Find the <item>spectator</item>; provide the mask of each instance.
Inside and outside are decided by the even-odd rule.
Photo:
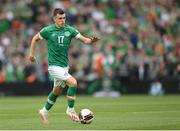
[[[138,0],[134,1],[130,0],[111,0],[107,1],[85,0],[66,0],[58,1],[44,0],[34,1],[36,0],[26,1],[2,0],[0,6],[0,68],[1,82],[6,82],[27,81],[31,82],[36,81],[49,81],[47,70],[47,64],[45,58],[46,51],[44,46],[39,47],[41,54],[38,52],[38,65],[34,65],[28,66],[25,61],[25,57],[28,53],[29,41],[34,34],[44,26],[49,24],[51,22],[51,18],[46,14],[52,14],[50,9],[57,6],[64,9],[67,13],[68,21],[78,28],[83,31],[83,34],[93,34],[93,32],[89,32],[90,29],[95,32],[99,32],[103,38],[99,43],[99,47],[95,49],[85,46],[80,47],[78,41],[73,41],[74,44],[70,48],[72,63],[74,68],[72,70],[78,78],[83,81],[96,80],[103,77],[103,68],[106,72],[109,78],[117,79],[120,77],[126,81],[133,79],[150,80],[158,78],[167,77],[170,75],[175,78],[179,78],[179,59],[180,55],[179,46],[180,41],[179,37],[180,31],[180,8],[179,1],[175,0],[150,0]],[[89,74],[87,70],[94,70],[94,74]],[[82,63],[82,59],[84,63],[80,65],[77,61],[77,59]],[[72,61],[76,58],[76,62]],[[31,69],[32,73],[28,71]],[[88,58],[84,56],[90,56]]]

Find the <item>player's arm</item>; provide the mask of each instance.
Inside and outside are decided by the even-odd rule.
[[[36,46],[37,43],[40,39],[39,33],[35,34],[37,35],[33,35],[35,36],[33,37],[31,42],[30,49],[29,60],[32,62],[36,62],[35,54]]]
[[[100,38],[99,38],[95,36],[90,37],[86,37],[80,34],[79,39],[80,41],[86,44],[89,44],[97,42]]]

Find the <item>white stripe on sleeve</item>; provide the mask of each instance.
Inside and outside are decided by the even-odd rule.
[[[39,37],[42,41],[43,38],[40,34],[39,32]]]
[[[75,37],[77,39],[79,39],[81,35],[79,32]]]

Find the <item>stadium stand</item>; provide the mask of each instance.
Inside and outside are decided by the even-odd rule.
[[[97,45],[91,46],[83,45],[74,39],[70,48],[70,60],[71,72],[81,83],[81,87],[89,85],[88,91],[91,95],[95,90],[99,90],[107,80],[113,81],[110,86],[117,90],[123,91],[122,86],[126,86],[130,80],[136,80],[142,81],[146,80],[150,81],[180,79],[180,36],[180,2],[177,0],[56,0],[0,0],[0,73],[0,83],[21,82],[33,83],[37,81],[44,82],[52,81],[51,80],[48,75],[47,65],[46,48],[44,41],[39,44],[37,56],[38,64],[29,64],[27,60],[30,42],[33,35],[43,27],[51,23],[52,22],[51,13],[52,9],[56,7],[64,9],[67,15],[67,22],[77,28],[82,34],[89,35],[96,34],[103,38]]]

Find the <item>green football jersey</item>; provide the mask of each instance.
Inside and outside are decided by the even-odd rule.
[[[63,27],[58,27],[57,25],[53,24],[46,27],[45,27],[40,31],[39,36],[41,39],[45,39],[46,41],[47,46],[48,62],[49,66],[54,66],[67,67],[68,65],[68,52],[71,40],[74,37],[78,38],[80,35],[79,31],[72,27],[68,25],[66,25]]]

